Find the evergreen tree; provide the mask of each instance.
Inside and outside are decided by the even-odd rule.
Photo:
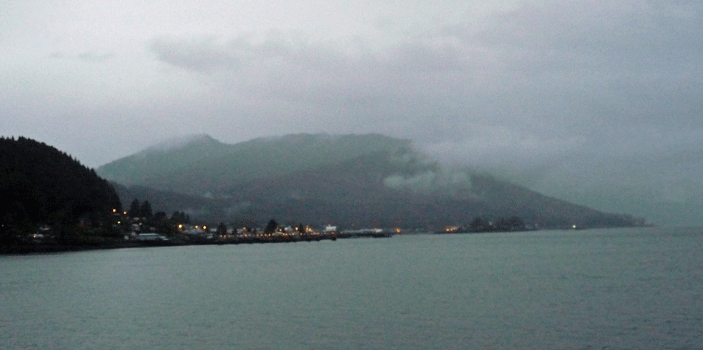
[[[470,224],[470,230],[473,232],[484,232],[490,230],[490,225],[488,221],[480,217],[475,217],[471,223]]]
[[[59,239],[76,238],[77,232],[84,232],[100,236],[106,232],[97,233],[100,229],[109,226],[112,212],[122,210],[119,198],[113,187],[105,180],[97,176],[95,171],[82,165],[72,157],[48,145],[22,137],[16,138],[0,138],[0,237],[3,241],[14,241],[16,237],[32,232],[42,225],[49,225]],[[80,231],[76,227],[82,222],[84,225]]]
[[[134,218],[142,216],[141,215],[141,211],[139,202],[135,197],[131,203],[128,213],[129,216]]]
[[[141,206],[140,209],[140,216],[148,219],[152,217],[152,208],[150,203],[148,202],[150,201],[144,201]]]
[[[184,212],[174,211],[174,212],[171,217],[171,220],[177,223],[191,224],[190,223],[190,217],[186,214]]]
[[[510,228],[511,231],[522,231],[526,229],[526,226],[522,218],[515,216],[508,218],[508,224]]]
[[[153,221],[156,222],[162,222],[167,221],[168,218],[166,213],[163,211],[159,211],[153,214]]]
[[[227,226],[223,223],[222,222],[218,225],[217,232],[218,236],[223,236],[227,234]]]
[[[278,223],[273,219],[271,219],[268,223],[263,233],[270,234],[274,232],[275,232],[278,227]]]

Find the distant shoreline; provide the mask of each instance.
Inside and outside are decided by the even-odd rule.
[[[337,239],[362,238],[382,238],[391,237],[395,234],[388,232],[368,234],[343,234],[339,233],[327,235],[322,235],[306,237],[292,237],[288,236],[276,237],[240,237],[228,239],[214,240],[195,240],[143,241],[120,241],[108,242],[97,244],[76,244],[32,243],[8,245],[0,246],[0,255],[14,255],[45,254],[82,251],[112,249],[159,247],[188,246],[203,245],[227,245],[250,244],[277,243],[315,242],[324,241],[336,241]]]

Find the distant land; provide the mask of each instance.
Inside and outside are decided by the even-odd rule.
[[[519,216],[531,228],[586,228],[642,226],[646,221],[629,215],[607,213],[546,196],[502,180],[497,176],[473,171],[466,167],[446,168],[413,148],[410,141],[377,134],[353,135],[297,134],[279,137],[263,138],[235,144],[222,143],[207,135],[196,135],[166,142],[96,168],[97,174],[113,182],[124,206],[134,199],[148,201],[165,212],[182,211],[203,221],[261,225],[273,218],[280,222],[316,225],[333,224],[348,229],[374,227],[398,227],[406,229],[437,230],[450,226],[467,225],[476,218],[493,221]]]

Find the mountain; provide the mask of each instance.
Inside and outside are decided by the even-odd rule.
[[[46,144],[23,137],[16,138],[0,138],[0,215],[0,236],[5,243],[20,233],[34,233],[40,225],[51,225],[54,229],[61,228],[72,231],[82,222],[84,226],[97,226],[111,213],[112,209],[121,210],[120,200],[114,189],[108,182],[97,175],[95,171],[84,166],[68,155]]]
[[[124,185],[138,185],[168,191],[197,195],[221,192],[237,184],[242,184],[258,178],[281,176],[319,167],[355,158],[373,151],[398,149],[410,147],[410,142],[373,134],[357,136],[353,135],[338,136],[300,134],[273,138],[262,138],[232,145],[221,143],[206,135],[170,140],[135,154],[104,165],[97,169],[98,174],[108,179]]]
[[[126,186],[118,188],[124,201],[138,198],[162,205],[164,211],[186,211],[193,217],[209,220],[261,224],[275,217],[279,222],[321,224],[331,223],[346,227],[394,227],[434,229],[450,225],[465,225],[477,216],[495,221],[501,218],[518,217],[531,225],[550,228],[575,225],[586,227],[632,226],[642,222],[625,215],[609,214],[541,195],[526,188],[513,185],[490,175],[473,173],[470,169],[444,167],[413,149],[409,141],[375,134],[338,136],[299,134],[274,138],[258,139],[233,145],[223,144],[207,136],[194,137],[182,142],[169,142],[173,147],[155,147],[105,165],[97,169],[99,175]]]

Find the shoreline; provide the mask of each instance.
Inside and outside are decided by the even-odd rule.
[[[140,241],[119,241],[99,243],[86,243],[68,244],[46,243],[32,243],[5,245],[0,246],[0,255],[19,255],[42,254],[112,249],[137,248],[160,247],[188,246],[203,245],[227,245],[250,244],[281,243],[313,242],[326,241],[336,241],[337,239],[362,238],[385,238],[394,236],[390,233],[378,234],[352,234],[338,234],[321,235],[305,237],[293,237],[289,236],[269,237],[240,237],[225,239],[180,240]]]

